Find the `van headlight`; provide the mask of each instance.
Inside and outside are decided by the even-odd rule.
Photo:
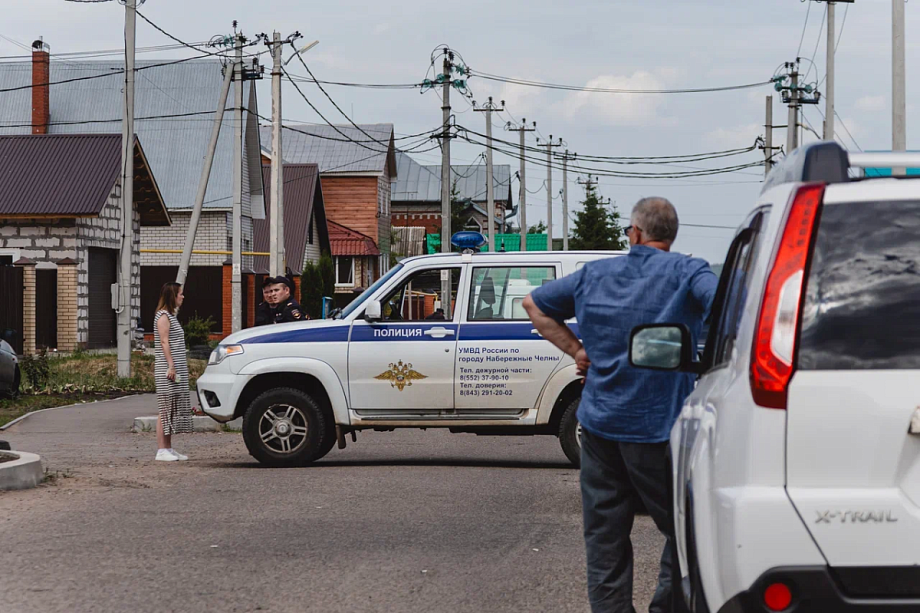
[[[231,356],[243,354],[244,350],[243,346],[239,344],[232,344],[230,345],[219,345],[210,355],[208,363],[210,365],[215,365],[220,363],[226,358]]]

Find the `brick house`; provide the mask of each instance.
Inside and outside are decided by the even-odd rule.
[[[211,113],[218,100],[223,77],[220,60],[202,59],[164,65],[165,61],[140,61],[136,63],[135,130],[143,146],[151,174],[155,176],[172,223],[164,226],[140,226],[141,327],[150,328],[162,278],[176,276],[211,130]],[[24,88],[4,93],[0,113],[0,134],[46,133],[51,134],[103,133],[120,132],[123,100],[124,62],[62,61],[51,60],[46,44],[35,41],[32,62],[0,63],[0,80],[6,88]],[[233,95],[227,102],[194,249],[192,258],[187,284],[190,290],[179,319],[184,322],[193,314],[214,317],[213,333],[222,334],[223,308],[222,301],[223,265],[231,248],[233,176]],[[244,106],[253,113],[244,113],[242,232],[243,251],[252,251],[254,219],[264,219],[264,208],[256,89],[249,80],[244,83]],[[252,267],[252,257],[243,257],[244,268]]]
[[[397,153],[397,176],[391,187],[391,223],[393,227],[423,227],[428,234],[440,233],[441,223],[441,165],[421,165],[404,153]],[[474,165],[451,165],[451,177],[457,191],[457,198],[470,201],[471,205],[466,207],[461,216],[464,221],[463,229],[479,231],[488,234],[488,227],[486,170],[484,164]],[[516,214],[512,198],[511,180],[512,176],[509,165],[497,164],[493,166],[494,215],[495,231],[500,233],[503,220],[508,225]]]
[[[377,253],[367,268],[371,281],[375,280],[390,268],[390,203],[391,183],[397,172],[393,124],[360,125],[363,132],[350,126],[287,125],[282,133],[284,163],[310,163],[318,165],[326,214],[329,220],[356,232],[372,242]],[[271,126],[262,126],[262,143],[271,143]],[[263,159],[268,162],[269,150],[263,148]],[[331,240],[335,231],[330,227]]]
[[[0,136],[0,266],[15,266],[22,269],[21,285],[0,288],[0,292],[21,292],[21,312],[2,314],[20,318],[21,328],[5,325],[21,331],[17,349],[31,354],[39,347],[70,352],[78,348],[103,349],[115,346],[116,313],[112,305],[111,284],[116,283],[123,226],[121,204],[121,134],[96,134],[88,135],[42,135]],[[135,322],[140,312],[140,228],[168,227],[170,219],[139,138],[134,148],[134,240],[130,310]]]

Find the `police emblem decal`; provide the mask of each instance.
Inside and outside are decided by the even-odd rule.
[[[401,393],[407,387],[412,386],[412,381],[427,378],[427,376],[415,371],[411,363],[403,363],[401,360],[396,363],[390,363],[388,370],[376,376],[375,379],[389,381],[391,386],[398,389]]]

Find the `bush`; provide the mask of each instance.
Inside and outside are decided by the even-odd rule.
[[[19,366],[28,379],[31,387],[36,390],[44,389],[48,385],[50,377],[50,370],[49,359],[44,349],[37,355],[24,355]]]
[[[304,268],[301,278],[301,291],[300,302],[302,307],[309,315],[312,319],[319,319],[322,315],[323,280],[319,265],[312,262],[307,262]]]
[[[200,318],[196,312],[194,316],[189,319],[185,326],[185,331],[186,343],[188,347],[192,347],[200,345],[208,345],[211,330],[215,322],[210,315],[205,319]]]
[[[335,279],[334,264],[332,256],[327,252],[321,256],[319,263],[319,270],[322,281],[323,296],[330,297],[334,297],[335,287]]]

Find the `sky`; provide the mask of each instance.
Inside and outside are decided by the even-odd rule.
[[[670,89],[718,87],[767,81],[783,63],[801,56],[810,83],[825,76],[825,41],[822,23],[826,4],[796,0],[721,0],[479,1],[440,3],[406,0],[389,3],[342,0],[325,3],[282,0],[259,2],[231,0],[149,0],[139,8],[152,21],[183,41],[200,42],[231,31],[235,19],[245,34],[301,31],[303,43],[321,41],[303,56],[318,79],[358,83],[416,83],[431,75],[431,51],[444,43],[459,52],[472,70],[533,81],[630,89]],[[517,134],[503,131],[506,121],[537,121],[538,132],[528,135],[528,144],[562,137],[569,151],[591,156],[651,156],[678,155],[746,147],[764,132],[765,96],[774,94],[774,124],[786,124],[786,108],[769,86],[728,92],[662,95],[571,92],[504,84],[473,77],[468,82],[474,98],[480,105],[490,96],[505,101],[505,112],[493,115],[494,137],[517,141]],[[850,6],[837,3],[837,90],[838,134],[847,149],[884,150],[891,148],[891,0],[858,0]],[[675,203],[682,225],[675,249],[721,263],[735,229],[757,201],[763,170],[757,167],[738,172],[698,178],[662,179],[600,177],[598,189],[627,219],[633,203],[644,196],[663,196]],[[41,35],[54,53],[122,48],[124,9],[118,2],[79,3],[62,0],[0,0],[0,57],[22,56],[30,42]],[[358,123],[393,123],[398,136],[433,130],[441,124],[440,93],[327,86],[342,110]],[[526,172],[528,225],[546,217],[546,168],[530,163]],[[912,75],[920,59],[920,7],[907,2],[907,75]],[[290,83],[283,86],[283,115],[286,121],[321,123]],[[473,112],[470,102],[455,93],[452,99],[457,124],[484,134],[486,114]],[[908,78],[908,149],[918,146],[918,85]],[[453,164],[477,163],[484,147],[454,140],[451,147]],[[311,83],[300,88],[331,122],[347,122]],[[139,18],[137,28],[137,46],[164,45],[173,42]],[[756,150],[743,156],[685,164],[696,169],[762,161],[763,152]],[[586,175],[569,172],[569,212],[577,210],[585,192],[577,182]],[[561,236],[561,171],[553,172],[555,235]],[[260,113],[270,115],[270,86],[268,76],[259,86]],[[804,117],[821,133],[823,104],[805,108]],[[139,60],[187,57],[193,52],[138,53]],[[672,166],[629,166],[627,170],[643,172],[692,169]],[[421,163],[440,164],[438,150],[413,156]],[[494,162],[519,167],[520,161],[496,152]],[[785,144],[785,129],[775,129],[774,144]],[[296,59],[288,67],[291,74],[306,74]],[[804,143],[817,139],[806,131]]]

